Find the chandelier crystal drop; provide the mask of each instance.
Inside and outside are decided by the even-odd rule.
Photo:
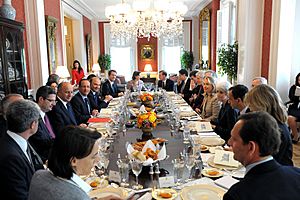
[[[188,10],[187,6],[180,1],[174,1],[170,2],[167,0],[158,0],[154,1],[146,0],[133,0],[132,6],[122,0],[122,2],[116,5],[106,7],[105,12],[106,17],[110,20],[111,30],[111,38],[140,38],[145,37],[149,40],[151,36],[156,37],[165,37],[169,39],[178,37],[182,35],[183,31],[183,16]]]

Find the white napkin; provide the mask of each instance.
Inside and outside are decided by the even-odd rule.
[[[214,181],[216,185],[218,185],[228,190],[230,187],[238,182],[240,181],[236,179],[235,179],[230,176],[223,176],[223,177],[218,179]]]
[[[137,200],[152,200],[152,194],[149,192],[146,193],[141,197]]]

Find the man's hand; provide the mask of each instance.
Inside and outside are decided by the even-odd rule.
[[[106,95],[104,101],[109,102],[114,98],[110,95]]]
[[[83,123],[79,125],[79,126],[83,128],[87,128],[87,125]]]
[[[123,91],[122,93],[121,91],[119,94],[118,92],[118,97],[120,97],[124,95]]]
[[[94,109],[93,111],[92,109],[92,116],[97,116],[98,112],[99,114],[98,110]]]

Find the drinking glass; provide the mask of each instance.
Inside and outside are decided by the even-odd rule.
[[[188,127],[187,129],[185,128],[184,128],[183,135],[183,143],[185,144],[189,144],[190,135],[190,131]]]
[[[131,160],[130,163],[132,171],[136,177],[136,186],[135,184],[132,188],[136,190],[144,188],[143,187],[143,186],[139,184],[138,183],[138,175],[141,173],[143,165],[140,161],[133,159],[135,160]]]
[[[184,160],[178,158],[173,160],[172,161],[174,169],[174,176],[176,179],[176,185],[180,185],[181,184],[181,180],[183,176],[184,168]]]
[[[194,167],[195,163],[195,156],[193,155],[189,155],[184,159],[186,159],[185,162],[185,164],[187,168],[189,173],[188,173],[189,175],[189,179],[188,177],[187,181],[191,181],[192,179],[191,169]]]
[[[105,173],[106,175],[107,168],[109,164],[109,153],[100,151],[98,152],[99,156],[99,161],[95,163],[96,172],[98,175],[104,178],[105,178]]]
[[[129,159],[127,158],[122,158],[124,159],[119,159],[117,163],[119,170],[120,175],[121,177],[121,181],[120,185],[123,187],[126,187],[130,185],[126,182],[128,182],[129,166]]]

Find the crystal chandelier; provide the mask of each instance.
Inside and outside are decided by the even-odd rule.
[[[106,7],[105,12],[106,17],[110,20],[111,30],[111,34],[112,38],[140,38],[145,37],[149,40],[151,36],[156,37],[165,37],[169,39],[178,37],[182,35],[183,31],[183,26],[182,24],[183,16],[188,10],[187,6],[180,1],[174,1],[170,2],[167,0],[155,0],[157,1],[149,0],[133,0],[132,6],[122,0],[122,2],[116,5]]]

